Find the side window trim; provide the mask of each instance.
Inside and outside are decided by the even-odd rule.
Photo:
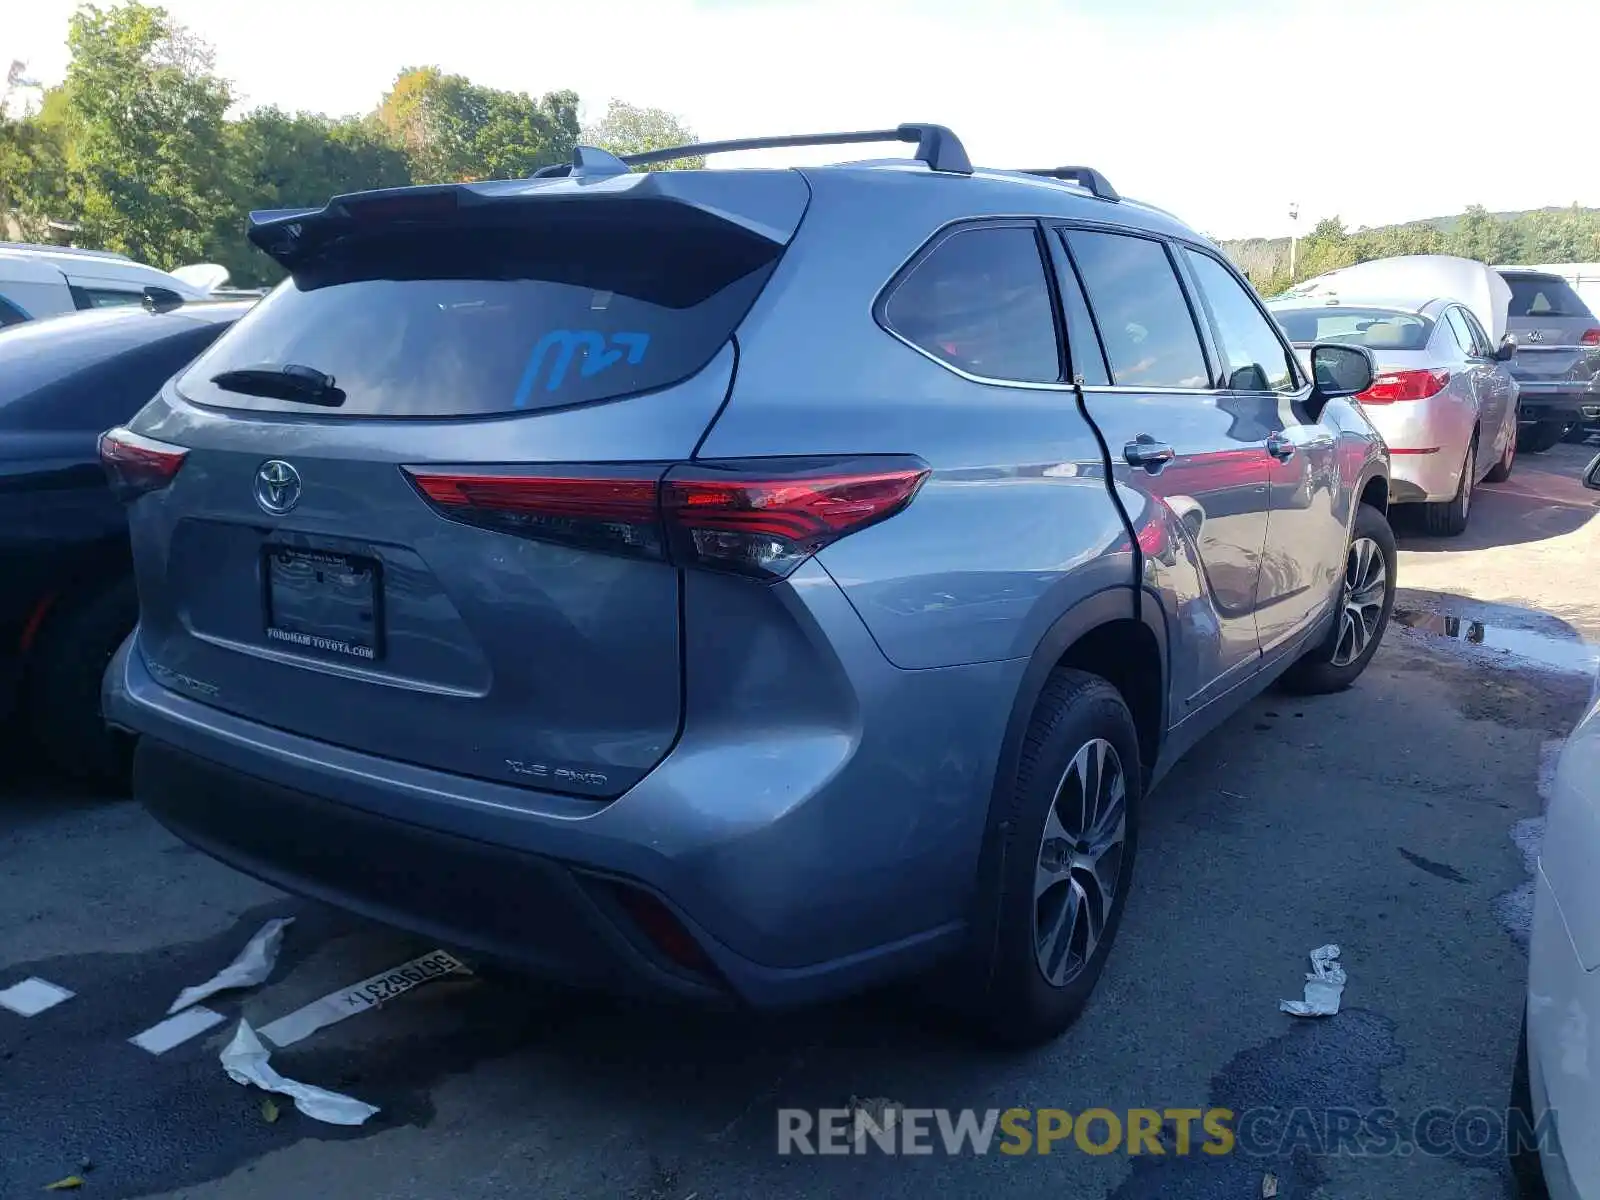
[[[1109,355],[1105,353],[1099,318],[1086,285],[1083,286],[1084,299],[1107,365],[1107,377],[1113,381],[1106,385],[1084,385],[1082,391],[1140,393],[1214,395],[1221,391],[1216,385],[1220,370],[1220,357],[1208,320],[1201,320],[1186,267],[1177,263],[1172,240],[1153,232],[1130,227],[1081,221],[1055,219],[1050,221],[1050,227],[1068,260],[1073,261],[1066,233],[1072,230],[1136,238],[1161,245],[1187,306],[1211,386],[1204,388],[1191,388],[1117,385],[1110,369]],[[1077,268],[1074,260],[1071,265],[1076,274]]]
[[[1089,302],[1087,288],[1065,237],[1065,226],[1052,223],[1041,227],[1052,286],[1059,308],[1059,335],[1064,355],[1064,377],[1070,386],[1083,389],[1109,387],[1112,376],[1097,316]],[[1089,322],[1088,334],[1092,342],[1091,352],[1098,359],[1099,373],[1107,382],[1103,384],[1082,383],[1083,373],[1073,360],[1074,341],[1062,289],[1068,285],[1068,278],[1076,289]]]
[[[1471,324],[1467,319],[1465,311],[1460,305],[1452,304],[1446,311],[1446,318],[1452,329],[1452,335],[1459,349],[1469,358],[1482,357],[1478,352],[1476,337],[1473,332]],[[1461,334],[1464,330],[1468,344],[1461,347]]]
[[[1064,312],[1047,247],[1042,240],[1041,218],[1010,216],[962,218],[947,223],[930,234],[894,272],[875,296],[870,310],[874,321],[882,331],[916,353],[959,377],[988,385],[1034,390],[1073,391],[1075,386],[1068,376]],[[1042,279],[1050,300],[1052,326],[1055,334],[1059,377],[1056,381],[1031,381],[981,375],[964,369],[940,358],[917,344],[894,327],[886,315],[889,303],[900,286],[916,268],[953,237],[972,229],[1028,229],[1033,234]]]
[[[1462,310],[1464,319],[1477,347],[1476,357],[1487,360],[1493,360],[1494,350],[1491,337],[1471,309],[1463,307]]]
[[[0,293],[0,328],[29,321],[33,318],[28,311],[5,295]]]
[[[1221,359],[1221,331],[1214,314],[1187,261],[1188,253],[1202,255],[1218,265],[1242,287],[1245,294],[1265,321],[1283,353],[1295,386],[1291,392],[1273,394],[1293,396],[1309,389],[1309,382],[1293,349],[1280,325],[1262,303],[1258,295],[1245,277],[1226,260],[1202,246],[1188,242],[1175,243],[1184,250],[1185,277],[1194,288],[1204,307],[1218,347],[1218,358]],[[1219,379],[1219,383],[1226,384],[1226,379]]]

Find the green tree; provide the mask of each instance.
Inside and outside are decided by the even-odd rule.
[[[578,96],[570,91],[550,92],[536,100],[527,94],[482,87],[459,75],[444,75],[436,66],[404,69],[377,109],[376,122],[407,155],[413,178],[420,183],[448,182],[526,177],[542,166],[569,158],[578,137]]]
[[[334,119],[315,113],[287,113],[276,107],[261,108],[226,126],[229,186],[234,192],[227,225],[221,233],[215,259],[228,267],[234,282],[244,285],[275,281],[281,274],[276,265],[251,247],[244,236],[246,216],[250,210],[322,205],[334,195],[374,188],[404,186],[412,181],[405,154],[375,125],[352,118]]]
[[[620,156],[692,144],[698,139],[688,126],[673,114],[657,108],[640,107],[613,98],[609,104],[604,117],[582,130],[583,143],[604,149]],[[645,170],[678,169],[697,169],[705,167],[705,157],[697,156],[665,163],[651,164]]]
[[[25,75],[25,64],[13,61],[0,90],[0,237],[6,236],[7,215],[18,233],[31,240],[46,237],[47,221],[64,194],[65,148],[59,122],[49,123],[42,119],[41,111],[22,106],[21,93],[42,89]],[[42,92],[46,100],[52,99],[50,92]]]
[[[60,94],[59,126],[65,148],[61,216],[79,226],[82,243],[121,251],[141,260],[168,267],[205,258],[230,207],[225,172],[223,120],[232,97],[227,83],[216,75],[210,48],[173,22],[163,9],[133,2],[106,11],[86,4],[72,16],[68,38],[71,58]],[[49,128],[51,98],[46,100],[44,125]]]
[[[1302,280],[1353,264],[1358,260],[1358,246],[1338,217],[1320,220],[1310,233],[1299,245],[1296,266],[1296,280]]]
[[[1504,263],[1516,260],[1520,253],[1519,239],[1514,229],[1505,221],[1489,213],[1479,204],[1469,207],[1445,240],[1447,253],[1491,264]]]

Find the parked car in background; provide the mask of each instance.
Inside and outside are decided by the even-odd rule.
[[[139,735],[134,794],[180,837],[263,878],[576,984],[768,1005],[810,1002],[932,967],[983,1028],[1010,1042],[1053,1037],[1083,1008],[1105,961],[1130,889],[1143,795],[1187,747],[1277,678],[1314,693],[1348,687],[1370,663],[1393,606],[1396,561],[1383,440],[1348,394],[1372,383],[1370,352],[1347,345],[1314,348],[1315,382],[1219,250],[1167,213],[1121,198],[1095,170],[975,171],[950,130],[905,126],[806,142],[914,141],[918,159],[802,169],[630,173],[629,166],[703,153],[693,146],[618,159],[589,147],[539,178],[343,195],[320,209],[256,215],[250,234],[291,276],[102,446],[130,499],[142,618],[106,674],[107,716]]]
[[[126,306],[19,326],[0,336],[0,715],[14,714],[61,768],[97,781],[114,780],[125,768],[124,749],[100,720],[99,681],[111,654],[133,626],[137,613],[124,509],[111,489],[97,452],[100,432],[131,417],[157,392],[165,380],[206,347],[248,308],[248,304],[199,304],[164,313]]]
[[[0,329],[36,319],[101,307],[142,304],[147,293],[179,302],[206,299],[206,291],[175,276],[115,253],[0,241]]]
[[[1513,1173],[1526,1200],[1593,1200],[1600,1195],[1600,1045],[1593,1033],[1600,1025],[1600,880],[1594,865],[1600,858],[1600,688],[1596,688],[1587,712],[1564,743],[1553,778],[1536,869],[1526,1006],[1513,1077],[1510,1112],[1522,1115],[1521,1130],[1540,1135],[1535,1139],[1508,1139]],[[1600,458],[1594,458],[1585,473],[1584,486],[1600,491]]]
[[[1574,429],[1583,432],[1600,421],[1600,322],[1572,285],[1558,274],[1530,269],[1500,268],[1499,272],[1511,288],[1508,329],[1518,342],[1518,354],[1511,367],[1522,389],[1522,447],[1529,452],[1546,451]]]
[[[1404,299],[1380,299],[1341,290],[1335,299],[1280,299],[1268,303],[1272,313],[1295,343],[1337,342],[1363,345],[1375,355],[1377,378],[1356,398],[1388,444],[1391,457],[1390,500],[1395,505],[1419,505],[1429,533],[1457,536],[1467,528],[1475,485],[1485,479],[1500,483],[1511,476],[1518,447],[1518,386],[1507,367],[1516,349],[1509,341],[1496,345],[1471,309],[1456,300],[1429,295]]]

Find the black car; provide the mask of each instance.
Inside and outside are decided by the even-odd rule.
[[[168,379],[208,346],[250,307],[250,301],[110,308],[16,325],[0,332],[0,718],[15,717],[56,765],[81,778],[103,783],[118,782],[126,772],[127,749],[100,719],[100,678],[110,657],[136,623],[138,611],[124,510],[111,491],[98,456],[99,434],[130,419]]]

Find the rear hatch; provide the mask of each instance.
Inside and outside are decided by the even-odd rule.
[[[656,764],[676,739],[681,716],[680,579],[639,506],[651,507],[666,463],[689,458],[730,391],[736,357],[731,338],[800,222],[809,195],[798,172],[662,173],[370,193],[258,225],[251,235],[293,273],[141,413],[132,430],[181,463],[129,507],[142,603],[141,647],[156,679],[211,705],[282,730],[441,770],[580,795],[616,796]]]
[[[1504,273],[1512,292],[1508,313],[1508,330],[1518,341],[1518,351],[1511,364],[1514,376],[1534,383],[1571,382],[1585,389],[1600,371],[1600,323],[1568,282],[1556,275],[1536,273]]]

